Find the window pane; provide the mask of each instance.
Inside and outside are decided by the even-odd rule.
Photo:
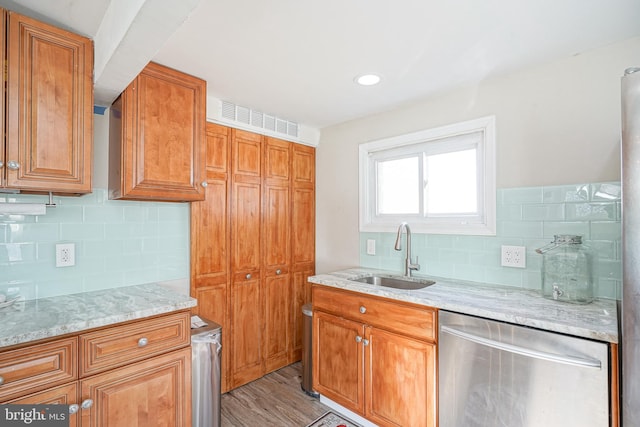
[[[377,162],[377,214],[415,214],[419,213],[420,200],[419,175],[419,157],[411,157],[409,158],[381,161]]]
[[[477,202],[477,176],[476,149],[467,150],[434,155],[426,157],[426,168],[427,188],[425,201],[427,214],[462,214],[477,213],[478,209]]]

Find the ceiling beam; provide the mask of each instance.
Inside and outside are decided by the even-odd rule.
[[[94,39],[94,103],[98,105],[109,106],[115,99],[151,60],[170,37],[186,20],[189,15],[201,1],[199,0],[112,0],[106,12]]]

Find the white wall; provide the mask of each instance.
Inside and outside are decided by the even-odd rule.
[[[485,81],[476,85],[452,91],[391,111],[323,129],[317,152],[317,194],[316,271],[321,273],[357,265],[359,260],[358,201],[358,144],[364,142],[489,115],[496,115],[497,139],[497,188],[522,187],[612,181],[620,180],[619,142],[620,124],[620,78],[627,67],[640,66],[640,37],[629,40],[524,71]]]

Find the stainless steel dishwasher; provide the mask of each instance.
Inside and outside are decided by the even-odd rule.
[[[438,356],[439,370],[439,427],[609,427],[609,369],[608,344],[440,310],[439,317]]]

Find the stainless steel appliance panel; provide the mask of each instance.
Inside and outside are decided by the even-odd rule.
[[[622,367],[622,399],[621,410],[623,427],[640,426],[640,255],[640,68],[629,68],[622,79],[622,224],[623,287],[622,298],[622,336],[621,345]]]
[[[440,310],[439,319],[439,427],[609,427],[609,369],[607,344]]]

